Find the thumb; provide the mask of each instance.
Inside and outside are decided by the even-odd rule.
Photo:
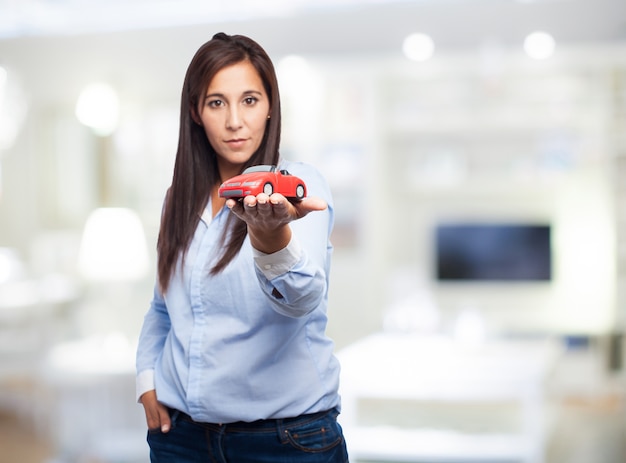
[[[314,196],[310,196],[296,203],[294,205],[302,217],[310,212],[319,211],[323,211],[328,207],[328,203],[321,198],[318,198]]]

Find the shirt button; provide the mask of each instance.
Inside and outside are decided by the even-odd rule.
[[[265,264],[264,267],[266,270],[270,270],[272,267],[272,265],[270,264]]]

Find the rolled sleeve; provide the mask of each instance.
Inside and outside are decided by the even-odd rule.
[[[151,390],[155,390],[154,370],[151,369],[143,371],[136,376],[136,396],[137,402],[140,402],[140,397],[145,393]]]
[[[298,263],[302,255],[302,249],[297,239],[292,235],[291,239],[286,247],[274,253],[268,254],[264,253],[253,248],[253,256],[256,265],[266,278],[269,280],[276,278],[286,273]]]

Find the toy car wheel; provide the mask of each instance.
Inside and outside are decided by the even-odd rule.
[[[273,191],[273,185],[269,182],[265,184],[263,188],[263,192],[269,196],[272,195]]]
[[[296,188],[296,197],[300,199],[301,199],[304,197],[305,191],[304,187],[302,184],[298,184]]]

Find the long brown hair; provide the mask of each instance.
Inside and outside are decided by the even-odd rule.
[[[258,149],[241,170],[254,164],[278,164],[281,123],[280,101],[276,74],[271,60],[262,47],[248,37],[219,33],[198,49],[187,70],[182,91],[179,137],[172,182],[165,199],[157,245],[158,257],[158,280],[162,291],[166,292],[180,255],[184,258],[199,221],[200,214],[208,201],[212,187],[221,182],[217,165],[217,154],[209,142],[203,127],[193,120],[212,78],[222,69],[243,61],[249,61],[259,73],[270,102],[270,117],[267,122],[263,139]],[[244,222],[230,214],[222,239],[223,250],[212,270],[212,274],[221,272],[238,253],[247,235],[247,228]]]

